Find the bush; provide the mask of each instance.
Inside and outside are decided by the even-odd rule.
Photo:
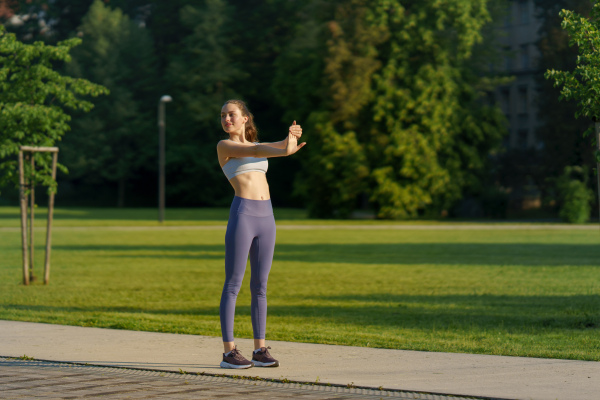
[[[589,220],[591,213],[591,202],[594,196],[593,192],[587,187],[588,179],[587,171],[580,167],[575,166],[573,167],[565,167],[564,173],[557,179],[556,184],[560,202],[559,209],[559,217],[568,222],[573,223],[584,223]]]

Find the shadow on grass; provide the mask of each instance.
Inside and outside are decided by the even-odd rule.
[[[108,306],[104,307],[100,306],[89,307],[69,306],[25,305],[9,304],[1,307],[12,310],[24,310],[33,312],[72,313],[114,313],[137,314],[142,313],[158,315],[207,315],[219,315],[219,307],[196,308],[182,309],[155,309],[138,307],[124,306]]]
[[[323,296],[319,299],[325,303],[329,302],[354,304],[358,303],[363,305],[354,307],[340,307],[336,318],[351,319],[354,313],[361,316],[362,324],[375,320],[377,325],[389,325],[407,328],[446,329],[460,329],[474,327],[481,329],[493,329],[521,331],[533,331],[541,329],[591,329],[600,327],[600,295],[550,296],[466,295],[402,295],[381,293],[372,295],[353,295]]]
[[[68,209],[55,209],[54,214],[54,220],[123,220],[146,221],[157,221],[157,210],[154,208],[110,209],[100,208],[70,208]],[[225,208],[200,208],[196,209],[170,209],[166,211],[167,220],[184,221],[192,220],[215,221],[227,221],[229,209]],[[18,208],[12,208],[10,209],[0,209],[0,219],[12,219],[19,218],[19,213]],[[47,210],[40,207],[36,212],[36,218],[45,219],[47,214]]]
[[[486,265],[501,266],[509,265],[542,266],[600,266],[600,246],[589,244],[521,244],[499,243],[420,243],[412,244],[276,244],[275,261],[291,261],[324,263],[375,264],[396,264],[400,265],[419,264],[450,265]],[[142,257],[185,259],[195,258],[200,259],[216,259],[224,257],[224,245],[109,245],[56,245],[52,248],[56,251],[75,251],[108,252],[105,256],[124,257]],[[110,252],[119,253],[110,256]]]
[[[486,295],[407,295],[379,294],[364,296],[354,296],[346,295],[321,297],[318,305],[313,306],[299,305],[282,306],[270,305],[268,311],[270,317],[290,317],[296,320],[306,318],[311,324],[322,323],[347,326],[403,329],[471,331],[505,331],[509,333],[533,333],[537,331],[588,330],[597,330],[600,326],[600,295],[554,296],[508,296]],[[73,307],[41,305],[25,305],[10,304],[2,306],[5,310],[21,310],[30,312],[91,314],[98,319],[98,313],[171,315],[195,317],[200,316],[219,316],[219,307],[171,309],[158,309],[131,307]],[[250,306],[237,306],[236,315],[246,317],[250,315]]]
[[[158,216],[156,208],[59,208],[54,210],[54,220],[123,220],[146,221],[157,221]],[[168,221],[220,221],[227,222],[229,215],[229,208],[225,207],[218,208],[170,208],[165,211],[165,219]],[[307,219],[306,211],[300,209],[282,208],[276,208],[275,213],[278,219],[287,220],[292,220]],[[0,207],[0,219],[16,219],[20,218],[20,212],[18,207]],[[41,207],[36,210],[36,218],[45,219],[47,215],[47,208]]]

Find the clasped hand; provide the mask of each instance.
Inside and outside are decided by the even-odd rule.
[[[301,126],[296,124],[295,120],[291,126],[290,125],[286,146],[286,151],[287,155],[295,154],[298,150],[306,145],[306,142],[298,144],[298,140],[302,135],[302,130]]]

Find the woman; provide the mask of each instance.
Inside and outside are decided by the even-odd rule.
[[[302,133],[301,127],[294,122],[290,128],[286,139],[279,142],[269,143],[257,143],[257,130],[252,116],[243,100],[229,100],[223,106],[221,112],[221,125],[230,138],[218,142],[217,149],[219,163],[235,191],[225,237],[225,267],[226,277],[220,304],[220,315],[224,349],[223,360],[219,366],[225,368],[278,367],[280,363],[271,356],[265,344],[266,314],[266,292],[268,275],[271,267],[275,242],[275,225],[266,175],[267,167],[267,158],[292,155],[306,144],[296,142]],[[251,264],[251,318],[253,329],[255,350],[250,361],[243,357],[234,344],[233,330],[236,300],[243,280],[248,256]]]

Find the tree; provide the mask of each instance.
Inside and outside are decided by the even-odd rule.
[[[19,39],[26,42],[41,41],[52,44],[67,39],[80,23],[81,19],[87,12],[93,0],[80,0],[76,2],[68,0],[9,0],[6,5],[15,12],[15,17],[11,20],[4,19],[2,22],[7,25],[8,30],[16,34]]]
[[[240,96],[234,89],[236,80],[247,76],[229,56],[232,46],[229,27],[231,24],[229,8],[224,0],[205,0],[201,6],[184,6],[180,11],[180,24],[190,32],[182,41],[182,51],[173,56],[167,70],[167,77],[174,100],[173,107],[175,115],[169,124],[167,144],[168,176],[170,184],[166,186],[169,194],[185,204],[205,205],[224,204],[229,200],[230,190],[216,159],[216,144],[222,136],[218,118],[222,105],[228,99]],[[169,136],[169,132],[176,134]]]
[[[578,109],[575,113],[576,118],[581,116],[589,118],[596,123],[596,134],[595,143],[597,148],[595,154],[597,164],[598,186],[598,197],[600,201],[600,151],[598,147],[600,143],[600,51],[600,3],[594,1],[591,9],[589,18],[585,18],[575,12],[563,9],[559,14],[563,19],[561,27],[570,35],[569,46],[577,45],[579,54],[576,59],[576,66],[572,72],[550,69],[545,73],[545,77],[553,81],[556,87],[561,87],[559,100],[576,100]],[[589,135],[592,130],[591,126],[584,134]]]
[[[155,108],[158,100],[156,88],[156,61],[150,34],[118,9],[111,9],[105,6],[101,0],[95,0],[83,19],[79,31],[83,39],[82,45],[73,52],[73,61],[67,69],[71,75],[85,78],[101,83],[110,89],[111,95],[98,102],[96,108],[89,114],[76,116],[73,125],[74,134],[67,139],[63,146],[64,163],[71,167],[71,180],[84,180],[88,183],[101,184],[108,182],[117,185],[116,204],[121,207],[125,205],[125,195],[128,182],[149,170],[154,171],[156,148]]]
[[[460,198],[462,191],[478,181],[490,150],[497,144],[505,132],[499,110],[480,101],[486,77],[477,73],[469,62],[475,44],[481,41],[481,28],[491,20],[484,1],[447,0],[419,2],[347,0],[342,2],[313,1],[306,8],[307,22],[300,27],[295,41],[281,57],[274,87],[282,94],[295,93],[294,100],[281,96],[280,101],[292,108],[295,104],[306,110],[312,139],[317,144],[306,147],[309,153],[298,189],[306,198],[312,215],[346,216],[367,199],[374,205],[380,218],[410,218],[435,204],[441,208]],[[309,71],[292,82],[285,78],[300,69]],[[320,88],[313,94],[309,88]]]
[[[536,74],[538,114],[539,125],[536,131],[536,136],[544,146],[539,149],[532,149],[522,155],[524,160],[512,159],[505,166],[522,165],[522,171],[515,173],[506,170],[505,176],[520,177],[530,176],[541,191],[544,206],[560,212],[561,197],[557,182],[553,177],[561,175],[566,168],[572,166],[582,166],[590,175],[586,181],[590,184],[593,172],[593,153],[589,151],[589,138],[582,135],[590,126],[589,120],[575,118],[577,107],[575,100],[559,101],[560,89],[554,86],[553,82],[545,78],[544,73]],[[561,27],[560,10],[564,8],[571,9],[585,17],[589,17],[592,3],[588,0],[535,0],[537,17],[541,22],[537,47],[539,51],[538,70],[545,71],[552,68],[560,70],[574,70],[577,57],[577,48],[569,46],[569,36]]]
[[[67,114],[66,110],[90,111],[93,107],[92,103],[81,98],[81,96],[96,96],[109,93],[106,88],[83,79],[79,79],[62,75],[54,68],[61,63],[71,61],[70,51],[82,41],[76,38],[60,42],[55,46],[49,46],[39,42],[25,44],[17,40],[16,35],[5,31],[4,27],[0,26],[0,157],[0,185],[10,184],[19,187],[17,162],[14,158],[18,153],[21,145],[51,147],[56,145],[70,128],[71,117]],[[56,191],[56,184],[51,176],[51,156],[47,154],[35,154],[37,169],[33,183],[48,186],[52,191]],[[30,171],[26,171],[27,176],[31,175]]]
[[[559,100],[560,91],[551,80],[545,78],[544,74],[540,74],[537,81],[538,91],[539,116],[543,123],[535,134],[544,142],[544,147],[540,155],[543,166],[544,175],[558,177],[567,166],[580,165],[587,165],[591,168],[593,161],[593,154],[589,150],[589,139],[580,134],[590,128],[590,120],[576,119],[577,105],[574,100],[566,101]],[[577,53],[577,48],[569,45],[569,37],[566,31],[561,28],[561,19],[558,12],[564,8],[571,9],[584,17],[588,17],[591,9],[591,4],[589,0],[537,0],[538,17],[542,20],[538,45],[540,53],[539,66],[542,72],[550,69],[565,70],[572,70],[576,67]]]
[[[5,6],[15,13],[15,16],[1,18],[0,22],[7,25],[7,29],[16,34],[18,38],[27,42],[39,40],[52,44],[70,37],[79,27],[82,19],[88,12],[94,0],[3,0]],[[145,21],[151,8],[158,0],[113,0],[104,2],[115,8],[120,8],[125,13],[136,20]]]

